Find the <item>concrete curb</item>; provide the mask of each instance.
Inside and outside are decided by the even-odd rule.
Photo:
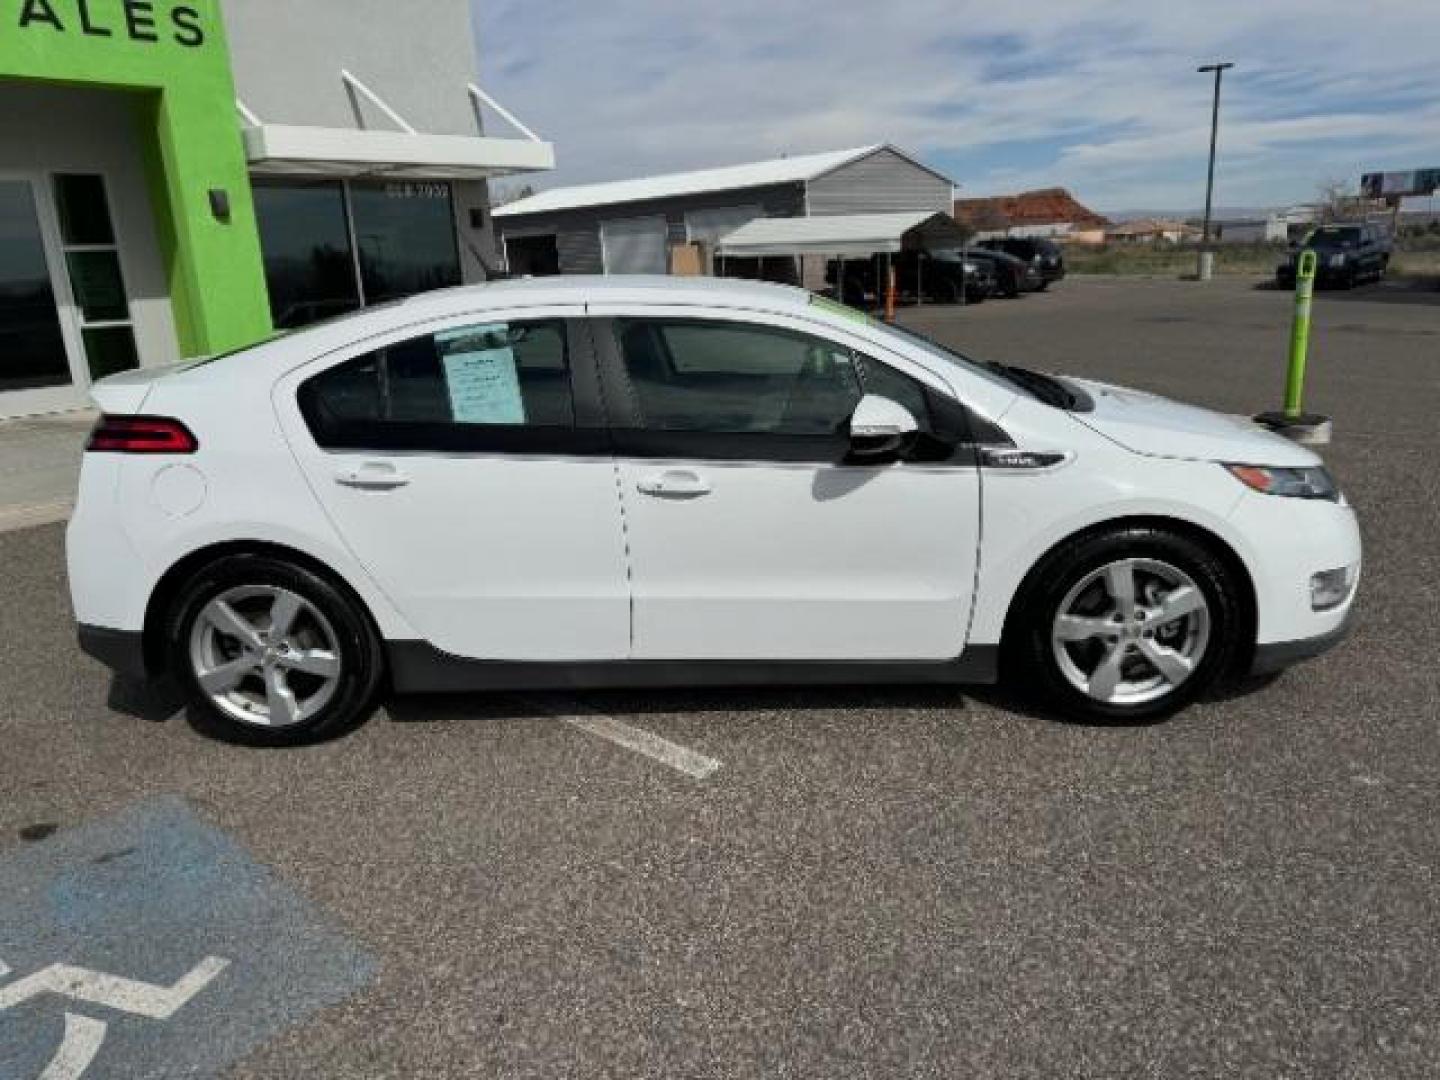
[[[0,506],[0,534],[64,522],[68,520],[73,510],[73,503],[68,500],[50,503],[8,506]]]

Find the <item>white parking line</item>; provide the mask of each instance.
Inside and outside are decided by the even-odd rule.
[[[67,1012],[65,1016],[65,1026],[62,1044],[55,1056],[37,1080],[77,1080],[94,1060],[100,1049],[107,1031],[107,1023]]]
[[[670,741],[656,734],[606,715],[584,711],[584,707],[573,701],[558,702],[530,699],[531,703],[556,719],[578,729],[650,758],[698,780],[707,778],[719,769],[722,763],[718,760]]]
[[[607,716],[596,715],[560,717],[563,722],[656,760],[696,779],[705,779],[719,769],[721,763],[717,760],[665,739],[653,733]]]

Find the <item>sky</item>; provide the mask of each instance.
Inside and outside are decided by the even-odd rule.
[[[1223,83],[1215,201],[1218,206],[1276,206],[1313,199],[1323,181],[1358,183],[1360,172],[1440,166],[1440,8],[1436,0],[948,0],[707,0],[473,0],[482,83],[492,95],[557,147],[558,170],[529,181],[539,188],[719,165],[883,142],[893,143],[953,178],[967,196],[1060,185],[1101,212],[1145,208],[1191,209],[1203,204],[1213,83],[1194,68],[1218,58],[1235,62]]]

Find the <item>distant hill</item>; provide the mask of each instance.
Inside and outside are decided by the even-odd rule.
[[[977,230],[994,230],[1015,227],[1069,224],[1082,229],[1105,228],[1109,223],[1106,218],[1080,203],[1066,189],[1057,187],[1022,192],[1013,195],[955,200],[954,215],[958,221]]]
[[[1115,211],[1108,212],[1108,216],[1117,222],[1122,222],[1146,219],[1187,220],[1203,218],[1203,207],[1190,209],[1163,208],[1157,209],[1139,209]],[[1268,214],[1274,211],[1275,207],[1217,207],[1212,210],[1212,219],[1220,221],[1228,220],[1265,218]]]

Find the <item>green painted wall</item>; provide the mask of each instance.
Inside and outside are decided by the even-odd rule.
[[[250,184],[235,108],[235,93],[219,0],[0,0],[0,76],[107,88],[135,94],[161,250],[165,258],[181,351],[185,355],[213,353],[246,345],[271,333],[272,329]],[[209,190],[226,190],[230,201],[230,220],[218,221],[210,210]]]

